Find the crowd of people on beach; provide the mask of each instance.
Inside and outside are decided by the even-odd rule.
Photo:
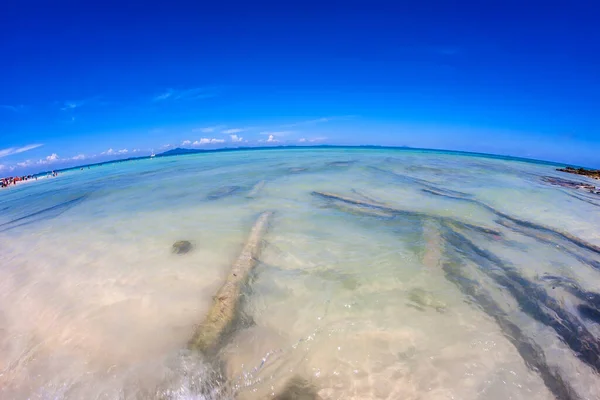
[[[24,176],[8,177],[4,178],[0,178],[0,188],[5,188],[16,185],[17,183],[32,180],[38,180],[38,176],[30,175],[26,175]],[[54,177],[58,176],[58,172],[54,171],[48,173],[47,177]]]
[[[28,176],[7,177],[0,180],[0,187],[4,188],[12,185],[16,185],[18,182],[22,182],[27,181],[31,179],[36,179],[38,178],[31,175],[26,175]]]

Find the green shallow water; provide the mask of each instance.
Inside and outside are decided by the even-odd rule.
[[[291,377],[303,376],[323,399],[550,399],[556,397],[537,369],[531,368],[493,315],[447,276],[446,264],[460,265],[463,281],[474,282],[525,335],[538,346],[547,364],[560,373],[582,398],[600,398],[598,375],[593,365],[582,360],[553,327],[541,321],[493,276],[505,267],[544,290],[594,338],[600,337],[600,325],[577,312],[582,300],[566,287],[545,278],[549,275],[574,282],[581,291],[600,291],[599,254],[554,236],[542,242],[539,229],[526,231],[500,224],[489,206],[515,218],[569,233],[600,247],[599,209],[541,181],[542,176],[564,176],[549,165],[436,152],[360,149],[290,149],[213,153],[142,160],[71,171],[0,192],[0,398],[220,398],[263,399],[274,395]],[[261,255],[242,296],[241,320],[221,344],[217,362],[181,353],[241,249],[255,218],[266,209],[275,212]],[[404,212],[392,215],[383,209],[370,209],[313,195],[316,190],[384,204]],[[458,229],[478,250],[447,241],[444,229]],[[185,255],[171,254],[171,245],[178,240],[189,240],[195,247]],[[430,188],[465,195],[476,202],[427,193]],[[460,226],[469,224],[499,231],[499,235],[489,235]],[[501,261],[501,266],[481,262],[481,253]]]

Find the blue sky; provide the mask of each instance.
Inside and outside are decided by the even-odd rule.
[[[172,1],[165,4],[117,2],[34,1],[4,2],[0,7],[0,175],[53,168],[162,151],[169,146],[206,148],[279,144],[373,144],[437,148],[506,154],[600,167],[600,33],[596,18],[600,11],[593,1],[460,1],[229,2],[223,5]]]

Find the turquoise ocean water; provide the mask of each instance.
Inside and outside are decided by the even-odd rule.
[[[323,399],[505,399],[600,398],[600,327],[598,317],[600,278],[600,199],[581,191],[550,185],[544,177],[580,180],[555,171],[556,165],[440,152],[407,150],[327,148],[221,152],[137,160],[72,170],[0,191],[0,399],[224,398],[261,399],[275,396],[292,377],[300,377]],[[210,360],[185,352],[186,343],[211,306],[213,298],[243,246],[253,222],[262,211],[274,211],[258,263],[244,288],[240,309],[241,317],[220,345],[218,355]],[[171,253],[172,243],[186,239],[194,245],[191,252],[179,255]]]

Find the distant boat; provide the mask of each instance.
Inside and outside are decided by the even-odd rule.
[[[151,153],[150,158],[154,158],[155,156],[155,154],[152,150],[152,155]]]

